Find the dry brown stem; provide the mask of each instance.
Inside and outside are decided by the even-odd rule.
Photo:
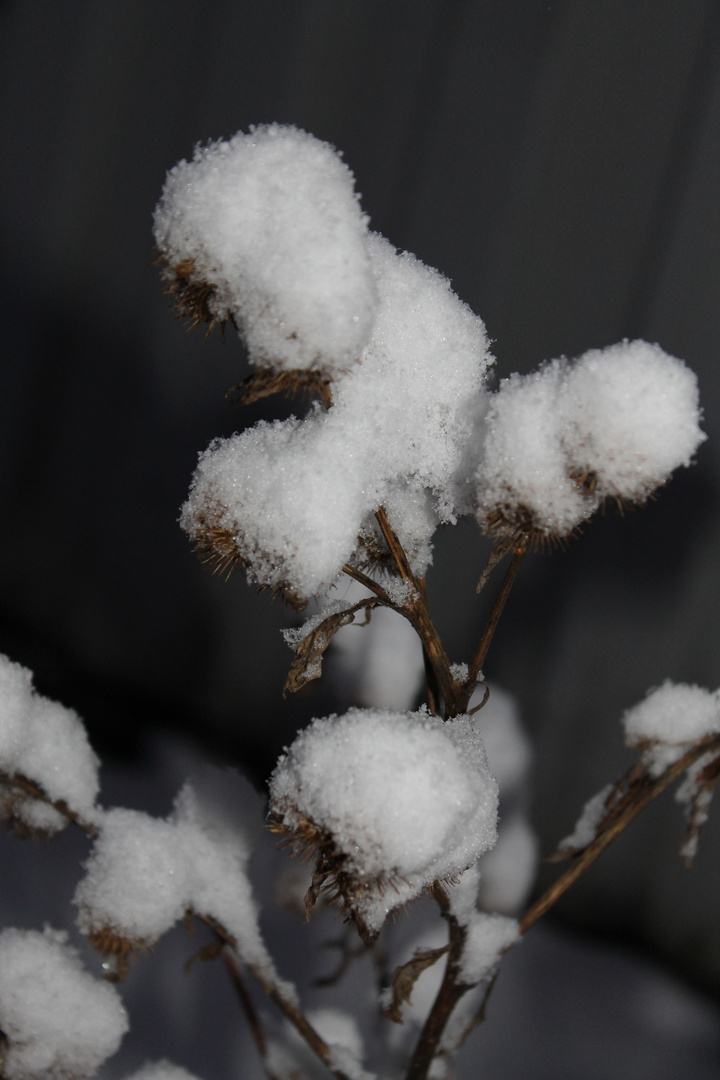
[[[437,899],[444,917],[449,923],[448,959],[441,985],[422,1030],[406,1074],[406,1080],[425,1080],[431,1065],[437,1054],[441,1039],[448,1021],[456,1005],[462,997],[471,987],[464,983],[460,977],[462,957],[467,934],[465,928],[449,913],[449,902],[444,894],[438,892]]]
[[[576,855],[572,864],[527,911],[520,922],[520,933],[524,934],[547,912],[644,808],[703,755],[709,752],[720,752],[720,736],[713,736],[697,743],[676,762],[656,778],[651,777],[647,769],[633,770],[633,778],[624,797],[614,806],[597,836],[584,850]]]
[[[54,809],[71,823],[82,829],[87,835],[93,839],[97,838],[99,831],[96,825],[86,821],[77,813],[70,808],[64,800],[52,800],[40,785],[21,774],[10,774],[0,771],[0,787],[4,786],[19,794],[42,802]]]
[[[286,1018],[295,1028],[313,1052],[337,1080],[352,1080],[342,1070],[334,1065],[330,1048],[315,1029],[307,1020],[297,1006],[283,994],[282,990],[273,982],[261,968],[253,964],[245,964],[248,970],[259,984],[268,998],[274,1002]],[[215,918],[195,912],[196,917],[206,924],[231,951],[234,963],[238,963],[237,941]]]

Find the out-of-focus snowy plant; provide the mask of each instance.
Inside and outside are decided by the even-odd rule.
[[[214,938],[200,955],[224,957],[268,1080],[331,1074],[341,1080],[403,1075],[409,1080],[447,1077],[454,1055],[483,1016],[501,959],[647,803],[678,777],[689,822],[682,854],[691,860],[720,769],[720,700],[717,693],[667,683],[624,716],[626,739],[640,753],[635,769],[591,800],[556,853],[571,866],[523,912],[537,857],[525,796],[530,753],[510,697],[489,688],[482,672],[494,632],[525,554],[540,543],[572,535],[606,501],[641,503],[692,457],[703,439],[695,376],[683,363],[644,341],[627,341],[490,385],[493,363],[485,327],[437,272],[369,230],[350,172],[332,147],[295,128],[270,125],[200,148],[170,172],[154,218],[163,278],[180,314],[195,323],[235,325],[246,347],[253,373],[232,392],[243,403],[282,391],[315,399],[287,420],[256,425],[203,451],[180,522],[201,553],[223,567],[241,566],[249,579],[312,614],[284,634],[294,654],[285,689],[294,692],[321,676],[324,653],[342,627],[368,625],[359,676],[344,634],[338,668],[358,707],[313,721],[284,751],[270,780],[268,824],[288,846],[314,863],[304,900],[306,912],[336,901],[361,945],[346,944],[338,978],[354,978],[353,961],[375,950],[374,995],[365,980],[355,996],[356,1013],[307,1007],[263,939],[247,868],[260,800],[239,777],[218,772],[184,785],[168,818],[98,805],[97,762],[76,714],[35,694],[29,671],[0,659],[0,812],[20,831],[52,834],[71,823],[91,837],[92,849],[75,893],[78,928],[104,956],[109,979],[120,982],[133,957],[149,949],[179,920],[202,922]],[[114,988],[94,984],[61,934],[8,930],[0,935],[0,1077],[90,1075],[117,1046],[128,1022]],[[493,543],[477,592],[506,558],[510,561],[484,627],[462,663],[450,657],[432,618],[425,586],[437,526],[473,517]],[[425,893],[436,902],[448,929],[443,940],[417,941],[414,953],[393,944],[393,918]],[[133,1080],[188,1080],[184,1069],[165,1061],[145,1066]],[[243,978],[247,970],[283,1017],[281,1024],[260,1014]],[[437,986],[429,995],[423,974],[433,967]]]

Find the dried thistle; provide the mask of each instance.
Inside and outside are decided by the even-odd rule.
[[[168,264],[166,254],[160,251],[155,264],[162,266],[162,276],[165,283],[164,292],[174,298],[173,310],[178,318],[189,320],[188,330],[192,330],[203,323],[207,325],[206,337],[210,335],[217,324],[223,331],[228,317],[219,319],[213,308],[213,300],[217,289],[216,285],[208,282],[198,273],[194,259],[187,258],[172,265]]]

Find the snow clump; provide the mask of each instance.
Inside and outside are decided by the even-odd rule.
[[[71,811],[92,822],[96,815],[95,803],[99,788],[98,772],[99,762],[89,744],[83,724],[75,712],[36,693],[32,685],[32,672],[0,655],[0,769],[7,777],[20,776],[38,785],[51,802],[63,801]],[[41,800],[27,796],[11,784],[0,785],[0,813],[12,817],[22,826],[52,833],[67,825],[68,818]]]
[[[422,576],[431,560],[431,539],[438,524],[472,512],[473,498],[467,463],[468,449],[475,443],[485,402],[484,383],[492,360],[484,325],[452,291],[446,279],[408,254],[400,254],[382,237],[372,236],[367,243],[381,300],[374,330],[359,364],[335,379],[331,409],[314,408],[304,419],[259,424],[227,440],[216,440],[201,457],[180,522],[192,539],[240,559],[252,581],[306,597],[326,591],[356,551],[361,533],[366,544],[378,542],[371,515],[383,505],[416,573]]]
[[[155,240],[167,267],[165,276],[177,292],[185,312],[198,317],[235,320],[254,364],[288,370],[316,367],[328,373],[348,367],[358,358],[371,332],[377,304],[376,288],[365,243],[367,220],[360,208],[352,174],[331,146],[294,127],[271,124],[196,149],[192,162],[183,160],[170,171],[154,218]],[[203,314],[192,307],[199,302],[208,308]]]
[[[680,361],[645,341],[625,341],[603,350],[590,350],[574,363],[559,359],[526,376],[514,375],[503,381],[492,402],[485,425],[481,460],[477,473],[479,518],[491,529],[508,525],[549,535],[565,535],[591,516],[605,497],[641,503],[680,466],[687,466],[706,435],[699,429],[700,414],[696,376]]]
[[[7,1041],[1,1073],[8,1080],[39,1080],[43,1078],[92,1077],[106,1059],[116,1052],[129,1025],[126,1013],[117,991],[108,983],[92,977],[83,967],[76,950],[67,945],[67,934],[46,928],[44,932],[7,929],[0,933],[0,1027]]]
[[[367,938],[377,934],[390,910],[411,900],[436,881],[456,877],[496,842],[498,791],[472,718],[462,716],[445,723],[424,711],[412,713],[351,709],[347,714],[312,721],[281,758],[270,780],[270,813],[274,828],[294,836],[297,848],[319,848],[318,874],[337,889],[349,914]]]
[[[639,748],[652,776],[657,776],[681,758],[693,744],[706,737],[720,733],[720,691],[711,692],[696,685],[676,684],[667,680],[662,686],[649,692],[645,700],[624,713],[623,721],[627,746]]]
[[[152,945],[190,910],[216,920],[233,938],[242,959],[271,980],[276,980],[275,970],[259,931],[257,909],[246,870],[251,848],[240,821],[226,813],[228,789],[244,784],[240,776],[219,770],[207,770],[215,778],[199,789],[188,782],[178,794],[172,814],[166,819],[156,819],[140,811],[118,808],[105,812],[84,876],[75,893],[79,928],[99,950],[123,957],[132,948],[145,948]],[[231,790],[230,801],[236,801]],[[292,988],[284,988],[292,996]]]

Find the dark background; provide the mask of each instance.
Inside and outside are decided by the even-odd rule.
[[[195,561],[176,521],[199,450],[269,411],[256,406],[240,416],[222,397],[247,372],[241,346],[231,335],[205,342],[173,320],[152,263],[151,215],[167,169],[203,141],[271,120],[296,124],[343,149],[375,229],[449,275],[457,292],[487,323],[501,375],[639,335],[684,359],[698,373],[708,436],[693,470],[683,471],[645,510],[598,520],[564,553],[537,554],[525,565],[485,671],[517,695],[537,750],[534,818],[545,852],[570,829],[581,803],[627,766],[618,717],[665,677],[716,687],[720,681],[720,368],[720,4],[706,0],[579,0],[548,4],[524,0],[112,0],[6,1],[0,4],[0,300],[2,307],[0,390],[0,649],[34,669],[39,690],[78,709],[101,753],[140,761],[148,734],[160,728],[191,734],[211,753],[242,763],[260,782],[298,726],[334,707],[328,688],[283,703],[280,692],[289,655],[278,631],[293,615],[247,588],[238,574],[226,584]],[[720,995],[720,826],[711,819],[692,873],[680,866],[681,810],[666,795],[561,905],[563,919],[651,950],[697,984]],[[481,561],[477,529],[468,523],[439,538],[431,596],[455,659],[467,659],[480,616],[471,589]]]

